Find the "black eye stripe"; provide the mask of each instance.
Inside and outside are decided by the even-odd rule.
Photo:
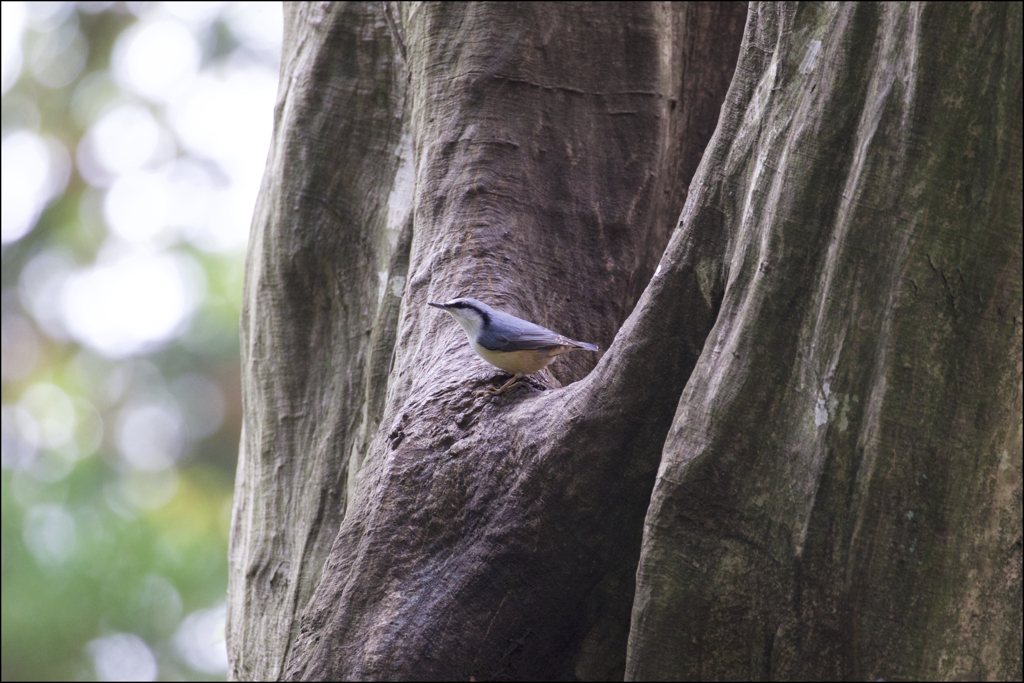
[[[450,309],[455,309],[472,310],[483,319],[485,325],[489,325],[491,321],[491,317],[488,313],[472,303],[461,301],[456,301],[454,300],[444,305]]]

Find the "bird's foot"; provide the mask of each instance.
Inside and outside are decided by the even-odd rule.
[[[489,387],[475,393],[477,396],[484,395],[496,396],[502,394],[507,390],[519,385],[521,378],[520,376],[513,375],[513,377],[499,388]]]

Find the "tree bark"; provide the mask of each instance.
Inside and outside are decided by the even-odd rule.
[[[1021,237],[1022,209],[1021,5],[924,4],[754,5],[726,106],[681,220],[683,231],[713,219],[727,226],[723,259],[715,264],[725,292],[711,333],[681,400],[665,445],[646,524],[630,638],[627,679],[1019,679],[1021,675]]]
[[[286,6],[285,43],[275,134],[251,238],[242,326],[245,412],[232,533],[228,636],[233,678],[415,679],[1021,677],[1021,5],[755,5],[717,4],[403,4]],[[566,335],[609,347],[598,362],[583,352],[559,359],[544,376],[549,391],[521,388],[491,400],[474,393],[506,377],[474,355],[457,324],[425,303],[468,294]]]
[[[298,613],[309,600],[347,507],[352,454],[360,454],[377,427],[394,343],[411,237],[411,214],[407,197],[412,157],[404,120],[407,79],[396,63],[389,30],[375,5],[348,3],[337,5],[286,5],[281,78],[275,112],[275,130],[250,235],[241,325],[244,422],[237,470],[229,558],[229,602],[227,629],[231,678],[276,679],[282,675],[285,658],[298,631]]]
[[[416,483],[388,480],[408,476],[407,463],[436,467],[422,452],[447,453],[445,445],[469,427],[495,457],[510,448],[498,418],[474,429],[482,412],[508,409],[468,400],[472,392],[496,373],[472,354],[453,325],[424,303],[468,293],[569,334],[606,344],[628,314],[657,264],[729,85],[746,11],[741,4],[662,5],[637,3],[602,7],[579,5],[405,5],[287,6],[282,76],[274,139],[251,241],[242,324],[247,422],[241,450],[232,540],[229,633],[234,678],[280,677],[298,627],[297,614],[309,600],[343,517],[350,535],[371,508],[351,508],[355,484],[392,496],[387,513],[441,519],[464,503],[437,497],[422,504]],[[621,676],[642,520],[669,411],[651,411],[661,423],[645,457],[645,482],[636,488],[627,529],[632,558],[617,557],[618,574],[604,580],[598,601],[615,603],[614,616],[594,605],[576,630],[610,620],[591,637],[594,658],[606,657],[601,639],[616,638],[611,667]],[[401,557],[400,518],[372,523],[389,547],[387,561],[367,554],[368,571],[418,571],[421,557]],[[581,377],[595,360],[578,354],[558,361],[546,379],[552,386]],[[484,667],[498,668],[513,632],[494,623]],[[364,596],[369,619],[391,624],[395,615],[372,605],[392,590],[386,583]],[[399,670],[372,671],[353,665],[353,671],[318,669],[322,677],[399,676]],[[457,423],[419,443],[411,437],[395,455],[390,450],[416,427],[447,425]],[[452,555],[446,537],[421,552]],[[354,562],[355,551],[338,549],[332,556]],[[572,590],[593,593],[587,579]],[[523,430],[546,438],[534,423]],[[321,590],[336,585],[325,573]],[[679,395],[679,379],[665,394]],[[390,471],[371,468],[376,458]],[[502,487],[485,495],[504,497]]]

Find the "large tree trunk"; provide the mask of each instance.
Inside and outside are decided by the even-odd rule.
[[[926,679],[1021,678],[1021,232],[1022,210],[1021,4],[867,4],[754,6],[729,99],[681,221],[684,231],[712,220],[723,225],[722,259],[714,265],[725,293],[715,323],[679,404],[665,447],[647,520],[634,609],[627,675],[632,678]]]
[[[1021,5],[767,5],[691,4],[503,5],[313,5],[286,9],[285,48],[274,142],[251,238],[242,327],[246,410],[232,535],[229,648],[233,678],[436,678],[1021,677]],[[425,303],[467,294],[576,338],[608,346],[599,364],[582,352],[555,362],[545,393],[524,387],[489,401],[473,393],[502,375],[475,356],[454,322]]]

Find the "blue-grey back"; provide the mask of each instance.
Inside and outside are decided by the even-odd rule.
[[[544,327],[489,307],[484,304],[482,308],[486,311],[490,319],[489,324],[485,325],[478,338],[478,343],[489,350],[506,352],[547,349],[559,346],[580,346],[594,350],[598,350],[595,345],[576,342]]]

